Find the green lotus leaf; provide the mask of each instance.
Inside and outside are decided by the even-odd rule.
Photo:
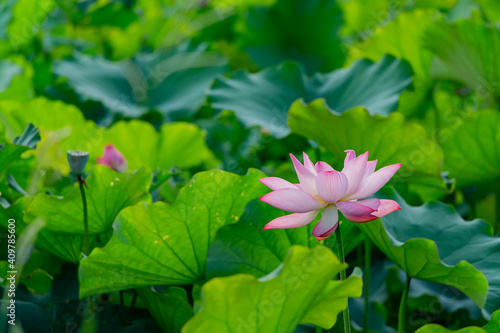
[[[246,176],[239,176],[221,171],[209,171],[196,174],[188,184],[180,190],[176,201],[171,205],[160,202],[153,204],[144,203],[125,209],[118,217],[114,224],[115,234],[105,247],[95,249],[88,258],[82,260],[79,273],[81,297],[99,293],[152,285],[176,285],[191,284],[205,277],[206,261],[208,250],[218,230],[225,225],[236,223],[248,202],[265,193],[265,187],[257,180],[265,175],[254,169],[250,169]]]
[[[459,333],[484,333],[487,332],[483,329],[479,327],[469,327],[457,330],[450,330],[440,325],[436,324],[428,324],[415,331],[415,333],[448,333],[452,332]]]
[[[500,178],[500,114],[496,111],[492,111],[485,110],[472,113],[465,114],[462,118],[458,118],[454,126],[444,129],[442,133],[440,142],[445,156],[444,160],[446,170],[449,170],[451,177],[456,178],[458,186],[462,187],[476,185],[480,183],[493,182]]]
[[[29,50],[25,50],[35,37],[36,37],[39,27],[54,9],[57,8],[57,3],[52,1],[42,2],[35,0],[5,0],[0,5],[0,59],[12,54],[21,54],[21,51],[29,52]]]
[[[269,7],[258,6],[250,8],[248,14],[240,18],[241,22],[236,28],[238,32],[237,43],[249,54],[253,61],[263,68],[272,65],[276,65],[285,60],[293,60],[304,64],[309,73],[320,71],[324,72],[333,70],[342,66],[345,55],[338,31],[342,23],[342,14],[337,4],[327,0],[322,0],[311,2],[305,2],[298,0],[279,0]]]
[[[450,9],[456,5],[458,1],[459,0],[435,0],[437,1],[429,0],[416,0],[415,2],[415,6],[418,7],[423,8],[444,9]]]
[[[496,333],[500,332],[500,310],[497,310],[492,316],[490,321],[482,328],[478,327],[469,327],[454,331],[447,329],[440,325],[434,324],[426,325],[414,332],[417,333],[447,333],[451,332],[460,333]]]
[[[42,141],[38,144],[36,154],[39,169],[56,169],[65,174],[69,173],[69,166],[67,162],[66,151],[71,150],[81,150],[90,152],[90,158],[87,168],[91,168],[95,163],[96,157],[102,154],[105,144],[102,130],[92,121],[86,120],[80,110],[74,106],[57,101],[53,101],[39,97],[25,102],[13,101],[0,101],[0,119],[6,127],[7,136],[12,138],[20,135],[28,123],[32,123],[40,129]]]
[[[187,293],[185,289],[178,287],[169,287],[161,291],[156,291],[149,287],[144,287],[136,289],[139,295],[162,331],[168,333],[176,333],[180,332],[182,327],[193,315],[193,309],[188,300]]]
[[[149,123],[142,121],[135,120],[128,122],[118,122],[103,134],[103,142],[108,143],[113,143],[117,149],[123,153],[129,164],[129,168],[132,169],[145,165],[149,167],[153,170],[160,168],[167,170],[174,165],[180,168],[187,168],[197,166],[203,163],[214,159],[213,153],[208,148],[205,142],[204,133],[200,128],[193,124],[182,122],[176,122],[162,125],[159,132],[154,129]],[[136,133],[136,135],[131,135],[131,133]]]
[[[377,27],[373,33],[373,37],[359,44],[355,44],[350,50],[350,60],[367,58],[373,61],[377,61],[387,54],[406,60],[411,66],[415,75],[424,78],[428,78],[432,57],[432,52],[423,48],[421,40],[426,26],[430,24],[436,12],[432,10],[413,10],[415,11],[405,12],[398,15],[396,19],[385,26],[381,27]]]
[[[3,60],[1,61],[0,62],[0,92],[2,92],[8,88],[10,84],[12,79],[16,76],[22,73],[22,67],[7,60]]]
[[[148,191],[152,180],[152,176],[149,170],[142,168],[132,173],[118,173],[105,166],[95,166],[86,181],[88,186],[85,190],[88,208],[88,226],[90,234],[97,234],[108,231],[119,212],[126,207],[133,205],[142,200],[148,200],[149,196]],[[85,232],[83,222],[83,206],[82,199],[78,184],[75,183],[71,189],[63,198],[53,195],[42,193],[35,196],[27,212],[26,218],[28,222],[40,217],[46,221],[46,229],[60,233],[77,234],[83,235]]]
[[[37,26],[42,24],[52,11],[57,8],[57,2],[40,2],[36,0],[19,0],[12,8],[12,19],[9,23],[8,30],[8,37],[14,51],[18,51],[27,45],[35,38],[38,27]]]
[[[70,85],[84,100],[100,101],[110,111],[134,118],[139,117],[151,109],[159,111],[167,117],[185,117],[186,113],[193,114],[205,103],[205,92],[216,76],[227,71],[225,58],[220,54],[203,52],[206,47],[202,45],[196,48],[182,46],[167,54],[148,54],[136,55],[133,59],[129,59],[118,62],[112,62],[100,57],[75,54],[74,59],[56,61],[53,66],[54,73],[67,78]]]
[[[443,19],[439,19],[428,27],[423,37],[424,46],[435,54],[431,69],[431,75],[438,78],[455,80],[466,84],[471,88],[475,90],[479,97],[491,103],[495,97],[500,97],[500,89],[498,83],[500,79],[500,46],[500,31],[495,27],[489,27],[485,25],[467,20],[459,20],[450,25]]]
[[[497,1],[491,0],[476,0],[477,4],[482,8],[484,14],[488,19],[490,22],[495,23],[500,20],[500,5]]]
[[[38,249],[34,249],[25,265],[23,266],[21,274],[18,282],[24,284],[29,291],[34,294],[41,295],[46,294],[50,289],[53,280],[53,276],[60,272],[60,268],[64,263],[63,261],[53,256],[47,252]],[[2,261],[1,264],[5,266],[0,269],[4,283],[8,281],[5,279],[8,275],[6,274],[9,269],[6,261]]]
[[[500,239],[492,236],[492,230],[488,223],[478,219],[471,221],[464,221],[460,215],[450,206],[439,202],[430,202],[418,207],[413,207],[408,204],[395,191],[387,197],[397,201],[402,209],[373,222],[358,225],[363,232],[376,244],[378,248],[410,276],[419,279],[455,287],[471,298],[483,311],[484,317],[489,317],[500,305],[500,277],[496,272],[496,268],[500,263]],[[379,198],[385,197],[382,193]]]
[[[344,23],[342,26],[341,31],[343,35],[351,35],[358,34],[366,38],[368,31],[374,28],[378,25],[390,19],[388,10],[389,4],[389,0],[346,0],[338,3],[343,13]]]
[[[3,145],[0,150],[1,154],[0,155],[0,179],[4,177],[5,172],[12,163],[20,158],[22,154],[31,148],[27,146],[18,145],[13,143],[8,142]]]
[[[36,149],[37,144],[40,140],[39,129],[35,126],[33,124],[29,123],[26,128],[22,135],[13,139],[12,142],[17,145],[24,146],[26,146],[32,149]]]
[[[32,125],[33,124],[28,124],[25,130],[21,136],[16,138],[11,142],[7,142],[1,145],[0,146],[0,180],[2,179],[6,171],[10,165],[20,159],[22,154],[27,151],[36,147],[37,143],[40,139],[38,128]]]
[[[409,66],[400,60],[389,57],[385,57],[378,62],[374,63],[368,60],[361,60],[354,63],[347,69],[340,69],[326,74],[318,73],[311,77],[307,77],[302,67],[295,63],[284,63],[276,67],[271,67],[253,75],[243,71],[236,72],[229,78],[217,78],[209,94],[212,107],[219,110],[233,110],[238,117],[246,126],[259,125],[267,129],[274,135],[278,137],[286,136],[289,132],[287,125],[287,111],[295,100],[302,98],[308,102],[321,97],[325,99],[330,108],[338,112],[342,112],[356,106],[364,106],[373,114],[387,115],[396,109],[398,99],[400,94],[411,82]]]
[[[36,246],[66,261],[74,263],[79,263],[85,249],[85,235],[54,232],[46,229],[42,229],[39,234],[36,241]],[[93,234],[89,236],[89,245],[90,249],[100,246],[102,246],[108,241],[111,236],[111,232],[109,230],[100,234]]]
[[[442,197],[446,192],[445,184],[441,177],[441,166],[442,154],[441,150],[433,140],[428,137],[424,129],[420,125],[407,122],[400,113],[392,113],[388,118],[376,115],[372,116],[365,110],[361,108],[349,110],[340,115],[333,114],[322,100],[316,100],[306,106],[302,101],[296,101],[289,110],[289,125],[292,131],[317,142],[333,154],[337,161],[343,161],[345,156],[345,150],[351,149],[359,153],[370,151],[370,159],[378,159],[377,168],[392,164],[402,163],[402,167],[392,180],[398,190],[415,192],[424,200],[434,199]]]
[[[60,130],[66,127],[72,127],[79,128],[79,133],[91,128],[96,129],[97,125],[94,122],[86,120],[81,111],[75,106],[58,101],[50,100],[43,97],[38,97],[24,102],[11,100],[5,101],[0,101],[0,115],[2,122],[6,127],[7,135],[9,138],[13,138],[21,134],[28,124],[32,123],[43,131],[51,131]],[[71,135],[77,135],[77,131],[72,131]],[[77,138],[84,141],[84,135]],[[86,133],[87,135],[92,133]],[[78,148],[83,149],[83,147]]]
[[[492,315],[490,321],[482,328],[488,333],[496,333],[500,332],[500,310],[496,310]]]
[[[360,297],[362,286],[361,276],[353,274],[345,281],[331,281],[347,265],[341,264],[335,255],[326,247],[320,246],[310,249],[294,244],[282,264],[273,272],[259,279],[250,274],[238,274],[233,276],[213,279],[206,283],[201,290],[202,305],[199,311],[183,328],[182,333],[215,331],[220,333],[229,332],[293,332],[296,326],[301,323],[313,324],[326,328],[332,327],[335,323],[338,315],[347,305],[347,297]]]
[[[80,261],[84,247],[84,235],[73,235],[65,233],[59,233],[50,231],[45,228],[39,231],[35,244],[39,248],[44,250],[66,261],[76,263]],[[33,198],[31,197],[23,196],[6,209],[0,209],[0,226],[7,228],[7,221],[12,218],[16,220],[16,232],[20,233],[29,225],[24,219],[25,214],[28,210]],[[109,239],[110,235],[104,234],[90,235],[89,240],[89,244],[91,248],[102,245]]]
[[[263,230],[264,226],[273,219],[285,215],[285,212],[260,201],[256,200],[248,204],[242,217],[238,223],[220,228],[209,250],[207,260],[207,278],[227,276],[239,273],[246,273],[261,277],[273,271],[284,259],[292,245],[299,245],[311,248],[321,244],[311,233],[316,222],[312,222],[304,227],[288,229],[275,229]],[[353,223],[342,223],[341,231],[346,255],[359,244],[363,238],[362,234]],[[319,215],[315,220],[319,220]]]
[[[356,44],[349,48],[349,61],[363,58],[367,58],[373,61],[377,61],[387,54],[407,61],[411,66],[415,77],[413,79],[413,89],[404,91],[399,101],[398,110],[406,115],[421,114],[426,108],[424,105],[429,102],[429,92],[432,87],[433,81],[429,75],[433,54],[428,50],[423,47],[422,38],[426,28],[432,21],[436,14],[436,10],[426,9],[418,9],[401,13],[395,19],[386,25],[377,27],[373,32],[372,37]]]

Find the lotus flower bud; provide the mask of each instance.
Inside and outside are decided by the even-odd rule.
[[[115,148],[113,144],[110,144],[106,146],[102,157],[97,157],[97,164],[105,165],[114,170],[118,172],[125,172],[128,166],[127,162],[125,158],[121,152]]]

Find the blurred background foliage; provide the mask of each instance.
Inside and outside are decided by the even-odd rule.
[[[497,234],[500,218],[500,2],[490,0],[77,0],[0,0],[0,141],[11,155],[0,155],[2,215],[22,217],[35,193],[68,194],[70,181],[65,153],[69,148],[90,151],[90,169],[107,144],[112,143],[127,157],[131,171],[145,165],[160,180],[170,172],[168,182],[151,192],[153,201],[173,202],[179,189],[198,171],[217,167],[240,175],[252,167],[292,181],[295,176],[287,155],[304,151],[337,167],[342,165],[344,149],[367,150],[383,165],[403,162],[403,167],[391,183],[406,202],[415,206],[434,199],[453,205],[464,219],[482,218],[491,226],[492,234]],[[63,269],[58,249],[47,251],[39,250],[26,262],[23,295],[25,302],[42,322],[48,322],[41,308],[52,307],[52,328],[64,327],[61,313],[72,312],[79,306],[75,265]],[[413,284],[409,303],[419,317],[406,325],[413,331],[427,322],[437,322],[451,328],[487,323],[468,297],[446,298],[440,284]],[[375,253],[377,269],[372,276],[374,286],[372,330],[392,333],[402,284],[399,270],[379,251]],[[155,331],[156,327],[146,312],[137,312],[113,303],[101,314],[107,323],[102,329]],[[35,149],[21,148],[10,141],[21,135],[29,122],[37,126],[42,136]],[[354,327],[361,319],[362,304],[352,302]],[[360,253],[351,252],[352,267],[362,265]],[[63,257],[67,261],[78,262],[78,255]],[[125,304],[130,304],[134,296],[125,293]],[[95,244],[106,243],[107,234]]]

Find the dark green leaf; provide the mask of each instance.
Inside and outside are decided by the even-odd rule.
[[[320,71],[330,71],[342,66],[345,54],[339,35],[339,29],[342,23],[342,14],[337,4],[328,0],[317,0],[304,2],[300,0],[279,0],[270,7],[251,7],[247,16],[243,18],[241,23],[238,27],[238,44],[242,46],[259,66],[264,67],[278,64],[284,60],[294,60],[304,64],[309,73]]]
[[[67,78],[70,85],[84,100],[90,100],[99,101],[111,111],[122,114],[128,117],[137,118],[151,109],[158,110],[168,117],[186,117],[186,113],[193,115],[205,101],[205,91],[211,84],[215,76],[226,71],[226,60],[220,54],[203,52],[203,48],[188,50],[182,48],[172,54],[147,54],[119,62],[112,62],[99,57],[77,55],[71,60],[63,60],[55,62],[53,67],[54,73]]]
[[[38,141],[41,139],[38,132],[38,128],[29,123],[21,137],[17,137],[10,143],[8,142],[0,146],[0,179],[2,179],[6,170],[11,164],[19,159],[23,153],[30,149],[35,149]]]
[[[144,287],[136,290],[138,293],[158,325],[162,330],[162,332],[171,333],[176,333],[181,332],[182,327],[193,315],[193,310],[188,301],[186,289],[178,287],[169,287],[161,291],[156,291],[149,287]]]
[[[274,135],[278,137],[286,136],[289,132],[287,124],[287,112],[294,101],[302,97],[307,103],[318,98],[324,98],[331,109],[337,112],[341,112],[356,106],[362,106],[368,109],[371,114],[387,115],[396,109],[399,95],[411,82],[409,66],[400,60],[389,57],[385,57],[378,62],[374,63],[368,60],[361,60],[354,63],[347,69],[340,69],[330,73],[318,73],[311,77],[307,77],[302,67],[294,63],[284,63],[279,66],[268,68],[253,75],[243,71],[236,72],[229,78],[217,79],[210,92],[212,106],[216,109],[234,111],[238,118],[247,126],[259,125],[269,130]]]
[[[444,160],[446,169],[450,171],[450,177],[456,178],[458,186],[464,187],[481,183],[494,182],[500,179],[500,113],[497,111],[486,111],[464,114],[463,118],[457,118],[454,125],[444,130],[441,134],[441,143],[445,156]]]
[[[424,46],[435,54],[431,70],[431,75],[438,78],[455,80],[467,84],[470,88],[475,90],[479,97],[489,103],[500,96],[500,89],[498,83],[500,79],[499,61],[500,57],[500,31],[495,27],[490,27],[467,20],[462,20],[449,24],[441,18],[428,27],[424,36]]]
[[[496,268],[500,263],[500,239],[492,236],[492,231],[490,225],[482,220],[466,221],[450,206],[437,202],[431,202],[419,207],[411,207],[394,191],[388,198],[398,201],[401,209],[378,220],[363,224],[358,224],[362,231],[394,262],[410,276],[423,280],[439,283],[455,287],[471,298],[480,308],[484,307],[483,314],[487,317],[500,306],[500,277],[496,272]]]
[[[36,149],[37,142],[41,140],[39,132],[39,129],[35,126],[33,124],[29,123],[21,136],[13,139],[12,142],[18,145],[25,146],[26,146],[32,149]]]

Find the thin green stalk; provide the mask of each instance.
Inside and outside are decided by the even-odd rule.
[[[89,237],[88,224],[88,211],[86,197],[84,186],[84,182],[82,179],[78,179],[79,186],[81,195],[82,196],[83,210],[84,229],[85,231],[85,254],[87,257],[90,253]]]
[[[85,236],[85,248],[84,252],[87,257],[90,253],[89,235],[88,224],[88,210],[86,196],[84,187],[85,185],[85,181],[82,175],[77,175],[77,179],[82,199],[83,209],[83,215]],[[91,297],[87,297],[87,312],[85,317],[82,323],[81,332],[86,333],[95,333],[97,330],[97,323],[94,317],[94,307],[93,302]]]
[[[371,261],[371,242],[369,238],[365,237],[364,244],[364,260],[365,268],[364,277],[365,275],[364,284],[364,303],[363,326],[363,332],[368,333],[369,307],[369,301],[370,283]]]
[[[97,315],[95,313],[94,305],[92,299],[92,297],[88,297],[87,300],[87,312],[86,312],[82,322],[81,329],[80,328],[81,333],[93,333],[97,332],[97,320],[95,319]]]
[[[131,308],[134,308],[135,306],[136,300],[138,295],[134,290],[134,294],[131,304]]]
[[[321,327],[317,326],[316,327],[316,333],[322,333],[323,331]]]
[[[411,280],[411,276],[407,276],[406,281],[401,299],[398,318],[398,333],[403,333],[405,332],[406,312],[406,306],[408,295]]]
[[[338,255],[339,259],[342,264],[345,262],[344,250],[342,240],[340,229],[340,221],[339,224],[335,232],[337,247]],[[347,306],[343,312],[344,332],[346,333],[351,333],[350,317],[348,305]],[[340,278],[341,282],[346,280],[346,274],[345,269],[342,269],[340,273]]]

